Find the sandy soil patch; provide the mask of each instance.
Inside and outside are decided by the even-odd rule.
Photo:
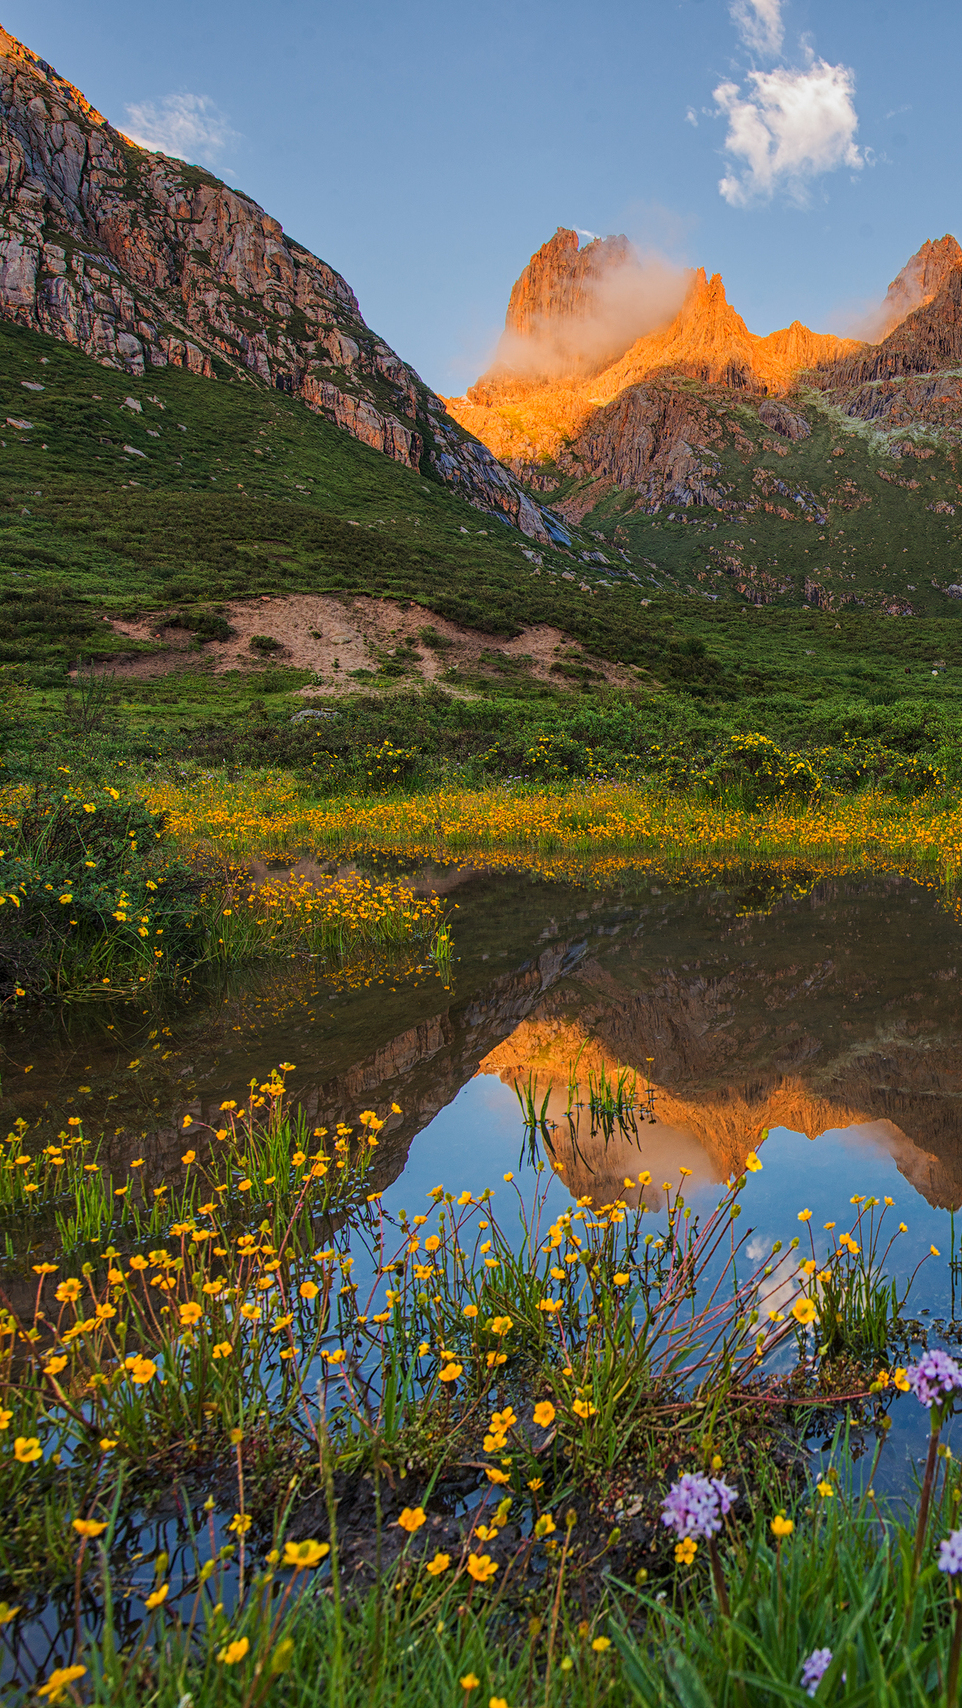
[[[225,604],[223,612],[235,633],[229,640],[205,642],[198,650],[189,633],[150,616],[134,620],[112,619],[114,633],[163,648],[149,655],[114,658],[108,666],[119,677],[150,678],[206,664],[216,675],[232,670],[255,671],[276,662],[315,672],[315,682],[298,691],[305,697],[329,697],[355,692],[365,683],[350,673],[357,671],[377,673],[380,661],[410,640],[411,673],[395,680],[401,686],[419,677],[427,683],[443,677],[447,669],[482,670],[500,655],[506,660],[527,660],[530,676],[565,687],[565,677],[551,667],[575,649],[582,663],[613,685],[630,685],[635,673],[582,651],[567,633],[548,625],[533,625],[511,640],[486,635],[429,613],[422,608],[364,596],[340,598],[323,594],[295,594],[281,597],[268,596]],[[264,656],[250,646],[254,636],[267,636],[279,643],[276,651]],[[430,646],[418,638],[427,627],[446,644]]]

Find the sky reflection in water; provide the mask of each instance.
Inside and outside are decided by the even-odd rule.
[[[903,1220],[908,1231],[896,1237],[886,1270],[900,1284],[922,1263],[908,1306],[913,1316],[949,1319],[962,1304],[962,1285],[951,1283],[952,1221],[949,1210],[932,1206],[900,1173],[893,1152],[904,1148],[904,1138],[886,1121],[829,1130],[814,1137],[775,1127],[760,1148],[761,1171],[748,1176],[740,1233],[751,1227],[745,1258],[759,1263],[779,1238],[786,1248],[793,1237],[800,1236],[798,1260],[810,1256],[809,1225],[818,1258],[826,1252],[832,1237],[823,1224],[834,1220],[839,1233],[851,1228],[856,1214],[854,1195],[895,1200],[886,1217],[884,1246]],[[423,1214],[431,1208],[431,1191],[440,1184],[452,1192],[493,1190],[495,1211],[509,1238],[517,1220],[515,1184],[530,1204],[540,1178],[525,1156],[520,1108],[513,1086],[479,1074],[414,1139],[403,1176],[384,1192],[382,1204],[389,1213]],[[639,1147],[616,1137],[610,1145],[601,1172],[610,1188],[619,1174],[636,1178],[643,1169],[651,1170],[654,1188],[667,1179],[679,1182],[679,1163],[693,1169],[685,1196],[695,1212],[706,1218],[717,1205],[722,1176],[692,1133],[657,1123],[638,1125]],[[892,1406],[893,1425],[875,1482],[880,1493],[904,1491],[911,1476],[911,1461],[924,1451],[929,1417],[912,1395],[903,1395]],[[556,1173],[548,1185],[546,1205],[548,1220],[571,1206],[574,1196]],[[593,1190],[586,1170],[579,1168],[575,1191]],[[788,1369],[795,1358],[787,1346],[777,1368]],[[648,1190],[648,1202],[663,1205],[664,1193]],[[626,1201],[636,1203],[641,1193],[621,1188]],[[811,1224],[800,1224],[797,1214],[811,1209]],[[782,1275],[794,1273],[795,1261],[783,1261]],[[506,1171],[515,1174],[512,1186],[502,1180]],[[563,1110],[566,1088],[556,1098]],[[951,1424],[942,1438],[952,1443]],[[654,1215],[653,1224],[663,1225],[663,1215]]]

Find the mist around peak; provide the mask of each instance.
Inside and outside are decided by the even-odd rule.
[[[545,381],[574,375],[589,376],[618,360],[637,339],[668,325],[682,307],[693,275],[655,252],[644,253],[624,237],[611,237],[577,248],[577,234],[560,231],[532,259],[513,290],[505,326],[486,377]]]
[[[841,330],[849,337],[873,344],[878,344],[910,314],[933,299],[952,269],[962,264],[962,248],[953,236],[947,234],[938,240],[927,240],[909,260],[890,284],[882,303],[863,305],[849,314]]]

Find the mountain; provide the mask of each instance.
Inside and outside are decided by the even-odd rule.
[[[448,409],[464,426],[520,471],[546,457],[555,457],[564,442],[575,440],[596,412],[642,381],[661,374],[689,378],[756,396],[786,392],[800,369],[830,364],[861,349],[855,341],[812,332],[798,322],[762,338],[752,333],[727,299],[720,274],[708,278],[702,268],[689,275],[681,304],[658,325],[623,340],[609,362],[594,362],[589,373],[576,345],[576,329],[590,349],[611,343],[609,298],[599,287],[617,275],[622,303],[634,283],[638,292],[637,319],[649,318],[660,300],[670,302],[670,292],[645,292],[646,269],[631,261],[631,247],[623,236],[598,241],[579,252],[576,232],[561,229],[535,254],[513,288],[501,348],[493,366],[461,399],[447,399]],[[622,307],[620,329],[626,333],[632,324],[627,306]],[[576,346],[566,370],[561,366],[561,353]],[[556,359],[550,365],[543,360],[546,350]],[[592,321],[598,322],[597,336],[591,339]]]
[[[545,543],[560,531],[482,445],[465,436],[414,370],[365,324],[353,292],[341,276],[294,240],[254,202],[198,167],[145,150],[114,129],[76,88],[14,38],[0,29],[0,315],[80,348],[106,365],[138,378],[173,365],[210,379],[232,370],[300,398],[314,411],[397,462],[443,481],[482,509],[503,515],[528,535]]]
[[[953,456],[962,439],[962,249],[951,235],[925,243],[892,283],[876,321],[888,328],[878,344],[813,332],[799,322],[764,336],[752,333],[727,298],[721,277],[699,269],[683,277],[684,298],[604,365],[573,358],[565,369],[525,358],[525,350],[590,349],[592,302],[606,331],[604,280],[612,268],[640,295],[639,312],[648,311],[643,265],[627,273],[625,238],[610,238],[576,249],[576,233],[561,230],[530,261],[511,293],[508,323],[495,361],[463,398],[447,399],[449,411],[561,515],[647,564],[653,585],[679,585],[713,599],[735,594],[756,604],[800,602],[833,611],[848,605],[902,616],[949,609],[944,596],[962,599],[962,535],[955,520],[961,493]],[[748,526],[752,534],[711,541],[710,534]]]
[[[909,260],[889,286],[877,318],[879,333],[885,336],[913,311],[928,304],[937,294],[951,271],[962,263],[962,248],[953,236],[947,234],[937,241],[927,240],[916,254]]]

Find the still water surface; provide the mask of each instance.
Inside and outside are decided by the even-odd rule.
[[[55,1019],[8,1022],[3,1032],[2,1115],[27,1119],[32,1149],[79,1113],[88,1135],[105,1134],[104,1154],[119,1176],[133,1156],[143,1156],[151,1183],[180,1178],[185,1118],[218,1126],[220,1105],[285,1060],[290,1090],[319,1124],[354,1123],[361,1109],[400,1107],[382,1132],[371,1181],[389,1211],[423,1212],[432,1188],[494,1190],[499,1220],[511,1221],[511,1191],[532,1196],[536,1180],[514,1084],[530,1085],[546,1108],[562,1173],[544,1172],[552,1214],[587,1192],[600,1202],[640,1196],[623,1181],[651,1171],[650,1206],[664,1202],[660,1185],[691,1169],[685,1196],[701,1212],[714,1208],[720,1185],[769,1131],[743,1200],[750,1258],[806,1232],[797,1215],[810,1209],[817,1252],[827,1244],[826,1221],[849,1227],[854,1194],[894,1199],[890,1217],[908,1226],[894,1248],[890,1273],[902,1279],[924,1260],[910,1308],[935,1343],[953,1343],[961,1284],[953,1213],[962,1203],[962,931],[947,897],[899,877],[788,881],[760,871],[750,883],[683,888],[646,881],[593,891],[522,876],[452,868],[414,873],[420,887],[448,892],[456,958],[449,989],[430,967],[403,980],[367,973],[334,980],[297,961],[260,970],[161,1009],[78,1010]],[[574,1060],[582,1090],[589,1073],[633,1074],[654,1089],[655,1121],[638,1125],[637,1138],[581,1134],[575,1148],[564,1115]],[[899,1398],[876,1483],[880,1492],[904,1493],[923,1445],[928,1419],[912,1396]],[[51,1604],[23,1636],[22,1666],[41,1672],[62,1654],[61,1609]],[[23,1311],[32,1301],[31,1252],[10,1246],[0,1257],[0,1298]],[[180,1514],[160,1507],[142,1544],[149,1554],[183,1544]]]
[[[381,1136],[371,1189],[384,1189],[386,1208],[420,1213],[433,1186],[507,1194],[501,1176],[513,1170],[523,1191],[533,1186],[515,1083],[536,1083],[539,1106],[546,1094],[564,1170],[550,1185],[553,1211],[580,1195],[638,1200],[622,1183],[647,1167],[656,1184],[692,1170],[686,1196],[699,1210],[713,1208],[719,1187],[768,1128],[761,1173],[751,1176],[745,1202],[753,1255],[800,1232],[798,1212],[809,1208],[818,1251],[826,1221],[849,1227],[853,1194],[894,1198],[893,1216],[908,1225],[893,1251],[892,1275],[906,1276],[934,1245],[913,1292],[913,1315],[950,1322],[957,1310],[954,1211],[962,1202],[962,930],[946,897],[898,876],[789,881],[762,871],[736,886],[669,887],[645,880],[598,892],[521,876],[453,868],[418,872],[418,885],[448,892],[457,955],[449,989],[430,968],[408,979],[332,980],[294,961],[194,995],[166,1010],[100,1011],[5,1029],[2,1113],[56,1134],[70,1114],[82,1114],[87,1133],[105,1133],[105,1152],[119,1174],[132,1155],[144,1156],[152,1180],[179,1175],[185,1116],[219,1125],[218,1107],[282,1061],[293,1062],[288,1086],[317,1123],[354,1122],[361,1109],[400,1106]],[[564,1118],[571,1065],[577,1058],[579,1081],[603,1068],[613,1080],[626,1068],[654,1087],[656,1121],[639,1127],[638,1147],[625,1137],[567,1144]],[[919,1441],[916,1401],[898,1406],[890,1456],[893,1465]],[[10,1253],[0,1284],[16,1305],[24,1254]]]

